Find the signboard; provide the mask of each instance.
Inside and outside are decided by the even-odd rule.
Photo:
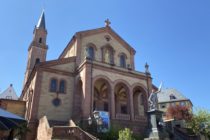
[[[94,111],[94,113],[98,113],[99,115],[102,119],[102,125],[100,127],[100,132],[104,132],[103,133],[107,132],[110,128],[110,121],[109,112],[101,111]]]

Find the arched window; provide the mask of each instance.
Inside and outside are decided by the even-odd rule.
[[[87,50],[88,56],[87,57],[92,60],[94,60],[94,48],[92,47],[88,47]]]
[[[120,67],[126,68],[126,59],[125,55],[120,55]]]
[[[36,64],[40,63],[40,59],[38,57],[35,62],[35,64]]]
[[[57,90],[57,79],[51,79],[50,84],[50,92],[56,92]]]
[[[89,60],[94,60],[95,58],[95,53],[97,50],[96,45],[92,43],[88,43],[86,46],[86,51],[85,49],[86,53],[85,51],[86,55],[85,53],[86,58],[91,59]]]
[[[66,84],[65,80],[61,80],[59,86],[59,93],[65,93]]]
[[[114,55],[115,51],[114,50],[110,45],[105,45],[107,46],[104,46],[100,49],[102,49],[102,61],[106,63],[113,64],[114,64]]]

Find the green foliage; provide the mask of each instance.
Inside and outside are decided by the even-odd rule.
[[[92,123],[92,125],[90,125],[80,122],[78,125],[84,130],[88,132],[94,136],[101,140],[141,140],[144,138],[138,135],[133,135],[132,130],[131,132],[129,128],[125,128],[124,130],[121,130],[121,132],[119,132],[120,128],[118,125],[112,125],[108,132],[104,133],[98,133],[96,127],[97,129],[97,126],[95,122]],[[127,136],[130,136],[131,138],[132,139],[127,139]],[[120,139],[118,138],[121,137]],[[124,134],[125,132],[125,136]]]
[[[133,139],[134,140],[143,140],[144,138],[144,137],[140,135],[136,135],[134,133],[132,137]]]
[[[187,126],[189,130],[190,128],[190,131],[197,135],[202,134],[208,136],[210,136],[210,112],[206,110],[202,109],[197,109],[195,113],[194,113],[192,117],[188,122],[187,120]]]
[[[98,138],[102,140],[118,140],[118,132],[119,132],[117,128],[115,127],[111,127],[109,131],[106,133],[104,133],[97,135],[97,139]]]
[[[119,133],[119,139],[117,140],[133,140],[132,136],[133,132],[128,128],[123,129],[125,130],[120,130]]]

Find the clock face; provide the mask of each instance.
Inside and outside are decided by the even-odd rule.
[[[60,106],[61,102],[62,101],[58,98],[56,98],[52,100],[53,105],[56,107]]]

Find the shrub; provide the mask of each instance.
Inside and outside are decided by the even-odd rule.
[[[120,130],[119,133],[119,139],[117,140],[133,140],[132,135],[133,132],[128,128],[123,129],[125,130]]]

